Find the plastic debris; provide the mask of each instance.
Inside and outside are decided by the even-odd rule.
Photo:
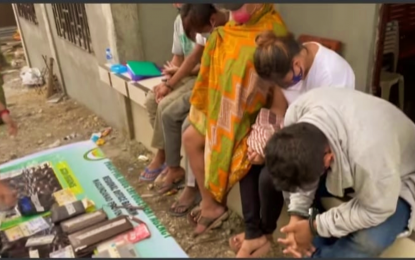
[[[144,155],[140,155],[139,157],[138,155],[138,160],[142,162],[146,162],[150,159],[148,157]]]
[[[90,140],[94,142],[94,143],[98,143],[97,142],[101,137],[101,133],[93,133],[91,136]]]
[[[98,146],[101,146],[105,144],[105,140],[101,138],[97,140],[96,143]]]
[[[21,69],[20,76],[22,80],[22,84],[28,86],[40,85],[40,86],[44,84],[44,80],[41,73],[39,69],[35,68],[30,68],[26,66]]]
[[[112,129],[113,128],[109,127],[107,128],[101,132],[101,137],[105,137],[109,135],[112,131]]]

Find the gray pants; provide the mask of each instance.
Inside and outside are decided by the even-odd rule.
[[[164,97],[161,102],[157,104],[154,93],[153,92],[149,92],[146,99],[145,106],[147,110],[149,117],[151,125],[154,130],[151,144],[153,148],[160,149],[165,149],[165,141],[163,132],[162,121],[162,115],[165,111],[168,113],[174,105],[174,103],[184,95],[189,93],[192,89],[195,81],[195,77],[188,77],[181,81],[180,86],[171,93]],[[176,108],[175,112],[180,112]],[[187,109],[187,113],[190,111]]]
[[[190,104],[191,90],[190,90],[179,97],[174,101],[163,111],[162,116],[162,125],[164,137],[165,148],[166,158],[166,162],[167,166],[172,167],[179,167],[180,165],[181,155],[182,125],[184,121],[188,115],[190,108]]]
[[[190,124],[187,118],[190,108],[190,98],[193,91],[189,90],[173,101],[161,112],[161,119],[164,141],[164,148],[166,155],[166,164],[171,167],[179,167],[181,159],[181,146],[182,134]],[[187,157],[185,157],[186,184],[191,187],[195,187],[196,181],[188,162]],[[194,83],[194,80],[189,80],[186,84]]]

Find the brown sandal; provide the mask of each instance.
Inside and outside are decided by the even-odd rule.
[[[224,221],[228,219],[229,215],[229,211],[227,210],[225,210],[225,211],[222,215],[217,218],[208,218],[201,215],[199,217],[197,220],[197,224],[201,225],[205,227],[206,227],[205,230],[200,233],[193,232],[193,236],[196,237],[204,233],[209,231],[209,230],[217,228],[221,226]]]

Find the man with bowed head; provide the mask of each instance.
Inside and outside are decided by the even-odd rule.
[[[309,256],[316,258],[336,258],[377,257],[395,241],[397,237],[408,236],[414,228],[413,208],[415,204],[415,124],[393,105],[386,101],[364,93],[348,89],[319,88],[308,92],[301,96],[289,107],[284,120],[284,128],[272,136],[265,148],[265,160],[272,180],[277,189],[288,192],[290,223],[280,230],[288,236],[278,241],[286,246],[285,252],[296,257]],[[345,198],[347,202],[330,209],[323,209],[320,199],[329,196]]]

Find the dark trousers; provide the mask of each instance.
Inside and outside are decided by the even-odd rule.
[[[260,166],[254,165],[245,177],[240,182],[240,192],[242,203],[242,207],[245,226],[245,239],[254,239],[265,235],[272,234],[275,230],[277,226],[277,221],[280,215],[284,202],[283,196],[281,191],[277,191],[274,187],[270,176],[265,166]]]

